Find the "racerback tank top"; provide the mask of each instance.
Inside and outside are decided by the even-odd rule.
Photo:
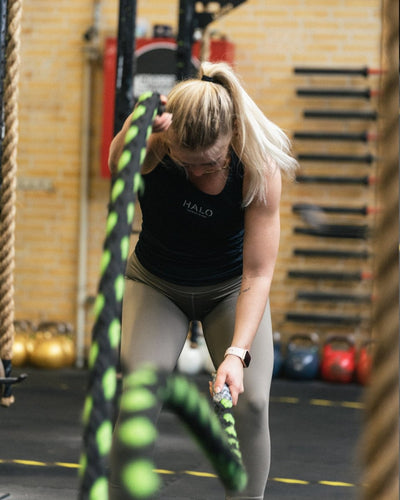
[[[244,227],[244,210],[242,206],[243,166],[236,155],[231,151],[231,159],[227,181],[221,193],[217,195],[209,195],[199,190],[188,180],[184,171],[167,156],[149,174],[143,175],[144,189],[139,196],[142,213],[142,227],[135,250],[138,260],[148,271],[162,279],[180,285],[197,286],[213,284],[241,275]]]

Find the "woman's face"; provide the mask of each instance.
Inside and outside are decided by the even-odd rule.
[[[184,168],[190,176],[197,177],[213,174],[219,172],[227,167],[229,160],[229,146],[231,141],[231,137],[222,137],[217,140],[214,145],[207,149],[201,150],[192,150],[174,145],[173,141],[170,142],[169,151],[169,155],[173,161]]]

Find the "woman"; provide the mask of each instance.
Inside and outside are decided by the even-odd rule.
[[[128,259],[122,323],[121,360],[125,375],[145,362],[151,362],[164,369],[173,370],[185,341],[190,320],[201,320],[207,346],[217,371],[215,386],[217,393],[226,382],[232,394],[237,431],[244,463],[249,477],[248,486],[239,495],[226,491],[226,499],[263,499],[270,463],[270,448],[268,418],[269,392],[273,366],[273,342],[268,298],[278,250],[280,229],[279,206],[281,191],[281,171],[291,175],[298,164],[290,154],[288,139],[280,129],[266,118],[245,91],[231,68],[224,63],[202,63],[198,78],[177,83],[165,101],[167,111],[155,120],[142,170],[145,187],[139,198],[143,215],[142,229],[135,250]],[[109,163],[112,171],[116,169],[126,132],[131,122],[130,116],[111,144]],[[111,476],[111,498],[118,499],[118,488]]]

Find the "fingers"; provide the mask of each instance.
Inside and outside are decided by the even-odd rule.
[[[172,114],[165,112],[155,118],[154,120],[152,129],[155,133],[164,131],[168,129],[172,121]]]
[[[232,399],[232,403],[235,407],[236,406],[239,396],[243,391],[243,387],[242,389],[238,388],[231,384],[231,385],[227,384],[229,388],[231,395]],[[215,393],[218,393],[222,391],[221,386],[222,388],[225,382],[219,385],[215,385],[213,389],[213,386],[211,382],[209,384],[210,395],[213,396],[215,391]]]
[[[167,97],[164,95],[160,95],[159,98],[159,106],[157,112],[158,116],[162,116],[165,112],[166,111]]]
[[[172,113],[165,113],[165,106],[167,102],[167,97],[164,95],[160,95],[160,105],[158,111],[159,114],[156,116],[153,122],[152,131],[155,133],[162,132],[168,129],[171,123],[172,119]]]
[[[222,392],[221,391],[223,387],[226,382],[226,375],[225,373],[218,370],[214,385],[214,389],[216,393]]]
[[[238,402],[239,395],[244,392],[243,387],[239,388],[233,385],[230,385],[228,384],[231,393],[232,401],[233,405],[236,406]]]
[[[215,392],[220,392],[224,384],[226,383],[230,389],[232,400],[233,405],[236,405],[238,401],[239,395],[244,392],[243,379],[243,366],[239,358],[232,357],[232,359],[226,358],[224,362],[220,366],[218,370],[214,385]]]

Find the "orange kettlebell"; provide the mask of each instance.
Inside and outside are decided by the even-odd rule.
[[[369,382],[371,373],[373,357],[373,348],[374,340],[367,340],[361,345],[358,356],[356,371],[356,377],[358,382],[363,385],[367,385]]]
[[[323,346],[321,368],[321,378],[329,382],[348,383],[352,381],[355,369],[355,357],[356,353],[354,343],[350,337],[342,336],[329,336]]]

